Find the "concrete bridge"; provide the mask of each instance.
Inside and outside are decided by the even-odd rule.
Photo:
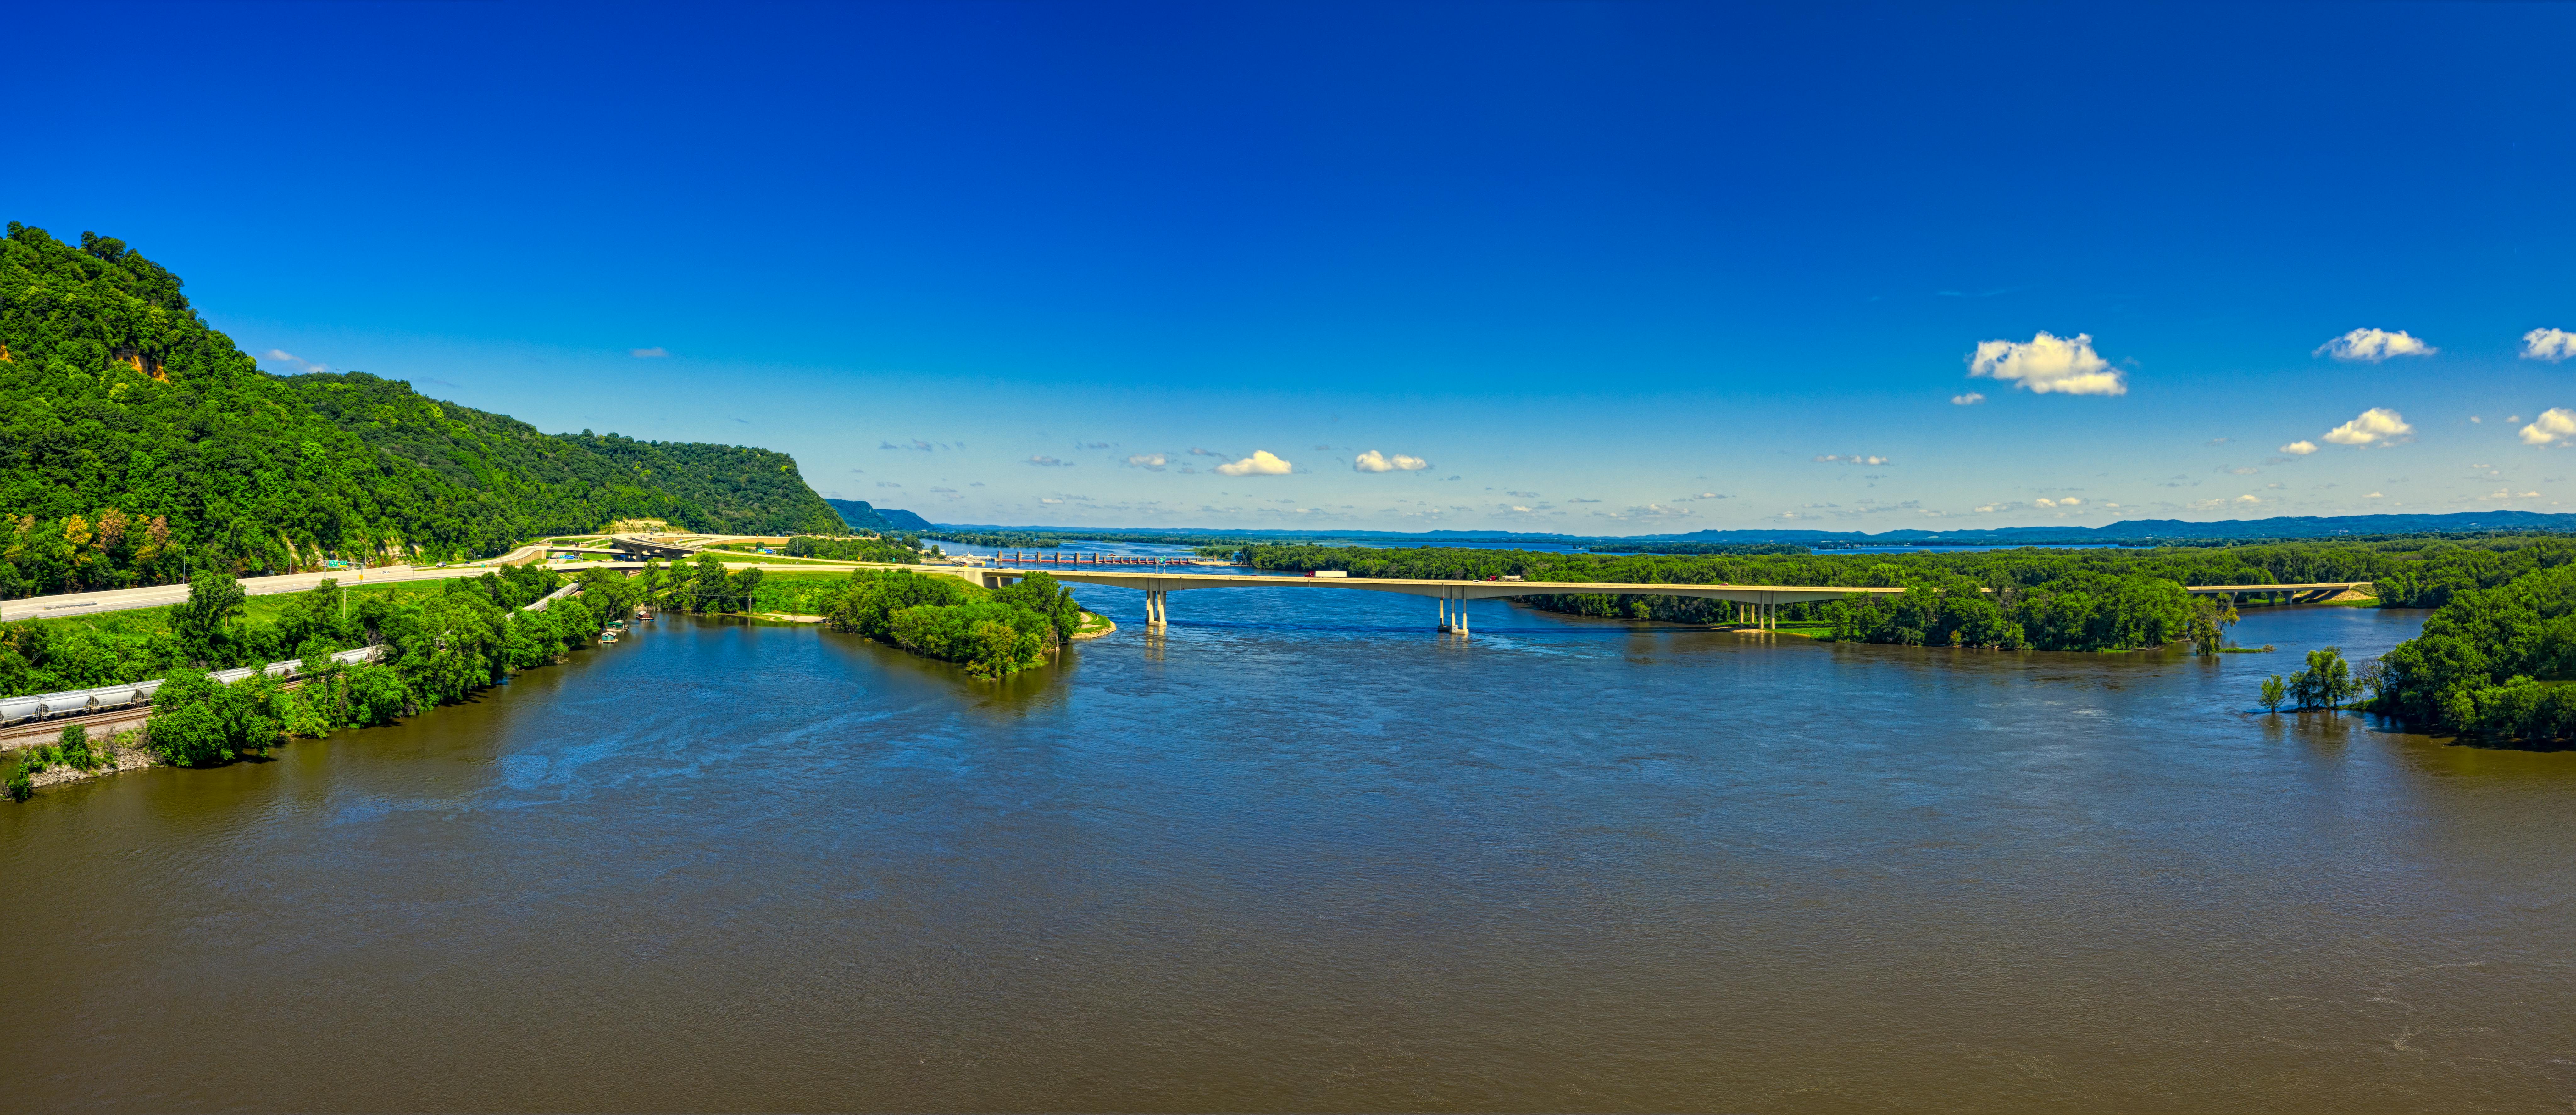
[[[1168,621],[1167,596],[1177,590],[1238,588],[1337,589],[1401,594],[1435,598],[1439,629],[1467,633],[1465,601],[1538,595],[1656,595],[1735,602],[1740,621],[1765,630],[1776,629],[1780,605],[1863,595],[1897,595],[1906,590],[1894,587],[1790,586],[1704,584],[1494,581],[1115,572],[1105,570],[952,568],[940,570],[988,587],[998,587],[1039,571],[1060,582],[1132,588],[1145,592],[1149,626],[1161,627]]]
[[[2348,591],[2373,587],[2372,581],[2324,582],[2285,584],[2186,586],[2186,592],[2197,595],[2226,595],[2236,599],[2256,594],[2277,596],[2279,603],[2291,604],[2324,601]]]

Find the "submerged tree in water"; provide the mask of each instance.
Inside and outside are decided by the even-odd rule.
[[[2348,664],[2341,656],[2339,648],[2327,647],[2306,654],[2306,668],[2292,674],[2287,687],[2301,709],[2315,708],[2338,709],[2358,690]]]
[[[2280,706],[2288,700],[2288,690],[2281,675],[2274,674],[2262,682],[2259,700],[2269,713],[2277,714]]]

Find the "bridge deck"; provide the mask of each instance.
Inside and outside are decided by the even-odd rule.
[[[1224,588],[1323,588],[1383,592],[1454,599],[1488,599],[1532,595],[1591,594],[1672,596],[1762,604],[1789,603],[1863,595],[1901,594],[1905,589],[1892,587],[1504,581],[1275,576],[1112,571],[1108,570],[1003,568],[958,570],[958,574],[988,584],[1041,572],[1060,582],[1125,587],[1158,592]]]
[[[2187,586],[2185,591],[2195,594],[2218,594],[2285,591],[2298,592],[2325,590],[2345,591],[2371,585],[2375,582],[2365,580],[2350,582],[2327,582],[2275,584]]]

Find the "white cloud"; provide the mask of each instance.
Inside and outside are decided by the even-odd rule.
[[[2364,498],[2374,499],[2385,498],[2383,493],[2375,491],[2367,494]]]
[[[1168,463],[1166,455],[1159,453],[1132,455],[1125,460],[1128,465],[1153,471],[1161,471]]]
[[[2110,509],[2117,509],[2121,507],[2121,504],[2114,502],[2107,502],[2104,506]]]
[[[2378,443],[2399,444],[2411,439],[2413,428],[2404,421],[2400,413],[2387,408],[2371,408],[2350,421],[2324,434],[2322,439],[2336,444],[2362,446]]]
[[[305,373],[323,373],[329,371],[329,366],[323,363],[308,361],[279,349],[272,348],[261,358],[274,362],[281,362],[299,365]]]
[[[1225,476],[1283,475],[1291,472],[1294,465],[1265,450],[1258,450],[1251,456],[1229,463],[1216,466],[1213,471]]]
[[[2081,498],[2073,497],[2066,497],[2052,500],[2046,497],[2041,497],[2033,501],[2034,506],[2042,508],[2072,507],[2079,506],[2084,502]]]
[[[2245,494],[2235,498],[2234,502],[2240,504],[2257,504],[2261,502],[2261,499],[2251,494]]]
[[[630,350],[630,355],[637,358],[662,358],[670,355],[666,349],[659,346],[647,348],[639,348]]]
[[[2576,333],[2553,328],[2533,329],[2524,335],[2524,348],[2520,356],[2525,359],[2535,359],[2557,362],[2576,356]]]
[[[2296,456],[2304,456],[2316,452],[2318,448],[2313,442],[2302,439],[2279,447],[2279,453]]]
[[[1050,497],[1041,497],[1040,502],[1046,505],[1059,505],[1064,502],[1062,499]]]
[[[2072,497],[2067,497],[2059,500],[2059,506],[2076,506],[2083,503],[2083,499]]]
[[[2436,348],[2402,330],[2393,332],[2372,328],[2362,328],[2353,330],[2322,345],[2312,355],[2329,355],[2340,360],[2378,362],[2396,356],[2424,356],[2439,352]]]
[[[1891,463],[1890,459],[1884,456],[1827,454],[1813,457],[1813,462],[1826,463],[1840,462],[1873,466]]]
[[[2012,382],[2035,393],[2118,396],[2127,393],[2123,374],[2094,352],[2088,333],[2061,339],[2042,330],[2029,343],[2000,340],[1980,342],[1971,359],[1971,375]]]
[[[2534,422],[2522,429],[2519,436],[2525,444],[2544,445],[2576,438],[2576,413],[2564,408],[2552,408],[2541,413]]]
[[[1399,470],[1416,471],[1430,467],[1430,462],[1422,458],[1398,454],[1388,455],[1374,449],[1358,454],[1354,459],[1354,471],[1380,473]]]
[[[1951,397],[1951,404],[1960,406],[1975,405],[1984,402],[1986,398],[1982,393],[1972,391],[1967,393]]]

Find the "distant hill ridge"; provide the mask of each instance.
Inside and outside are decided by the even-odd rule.
[[[918,533],[934,529],[931,524],[915,513],[901,509],[875,508],[865,501],[826,498],[824,502],[851,528],[881,532]]]
[[[1086,533],[1296,539],[1338,539],[1436,544],[1457,541],[1488,541],[1578,543],[1602,541],[1740,543],[1978,545],[2112,544],[2187,541],[2326,538],[2349,535],[2510,531],[2576,531],[2576,513],[2491,511],[2442,514],[2386,514],[2343,516],[2306,516],[2203,522],[2168,519],[2121,520],[2098,528],[2075,526],[2010,527],[1943,531],[1904,529],[1876,533],[1766,528],[1698,531],[1684,534],[1605,536],[1500,531],[1440,530],[1422,532],[1183,528],[1099,528],[939,524],[936,530],[1039,532],[1078,538]]]
[[[404,383],[359,373],[273,377],[196,314],[175,275],[114,239],[85,233],[76,247],[13,221],[0,245],[0,516],[0,594],[18,595],[180,580],[190,571],[220,567],[253,572],[312,567],[325,559],[482,556],[534,535],[594,530],[620,518],[661,518],[693,531],[842,533],[845,527],[784,454],[756,448],[543,433],[521,421],[423,397]]]

